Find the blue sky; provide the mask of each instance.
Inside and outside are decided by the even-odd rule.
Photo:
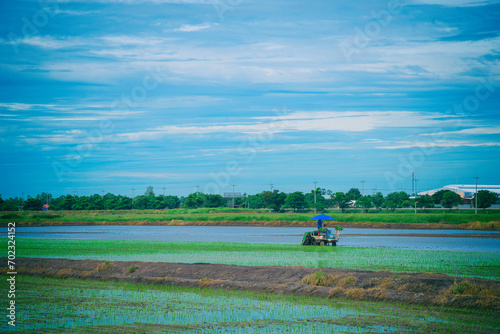
[[[364,187],[366,193],[411,190],[411,173],[415,172],[419,191],[456,183],[471,184],[477,172],[481,184],[499,184],[500,146],[500,1],[463,0],[359,1],[142,0],[84,1],[15,1],[0,3],[0,126],[1,174],[0,192],[4,198],[50,191],[55,196],[77,192],[81,195],[105,192],[128,195],[142,193],[149,184],[159,193],[186,195],[197,190],[218,194],[234,190],[251,194],[270,189],[270,184],[282,191],[311,191],[314,181],[323,188],[339,191]]]

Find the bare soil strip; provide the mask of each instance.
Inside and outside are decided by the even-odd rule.
[[[18,258],[16,262],[18,275],[27,275],[43,277],[105,280],[147,284],[163,284],[168,285],[254,291],[272,293],[347,299],[392,302],[423,305],[440,305],[484,309],[500,312],[500,282],[473,278],[465,278],[429,273],[391,273],[383,270],[378,272],[327,268],[322,269],[301,267],[257,266],[253,267],[230,265],[198,263],[193,264],[177,263],[127,262],[105,262],[92,260],[47,259],[36,258]],[[0,272],[4,274],[8,271],[4,268]],[[2,263],[7,263],[5,257]]]

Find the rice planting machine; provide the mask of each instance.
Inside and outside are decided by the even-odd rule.
[[[340,232],[344,228],[341,226],[335,226],[334,231],[330,230],[323,226],[323,220],[335,220],[331,217],[323,214],[311,218],[311,220],[318,220],[318,224],[317,229],[309,232],[306,232],[302,240],[302,245],[318,245],[322,246],[327,245],[336,246],[336,245],[340,238]]]

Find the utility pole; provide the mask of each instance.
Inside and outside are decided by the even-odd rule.
[[[377,192],[377,185],[376,184],[374,188],[373,189],[375,195]]]
[[[314,181],[314,211],[316,214],[316,187],[317,181]]]
[[[77,191],[73,191],[74,192],[74,196],[76,199],[76,195]]]
[[[412,172],[412,193],[414,196],[415,194],[416,196],[414,187],[415,183],[414,172]]]
[[[24,192],[22,192],[22,202],[24,202]]]
[[[362,196],[364,196],[364,183],[367,182],[362,179],[362,181],[360,181],[362,184]]]
[[[273,192],[273,188],[274,184],[272,183],[270,184],[271,192]]]
[[[103,199],[104,195],[105,190],[102,190],[102,197]]]
[[[163,191],[163,197],[165,197],[165,191],[166,189],[165,184],[163,188],[162,187]]]
[[[419,181],[418,179],[414,179],[415,191],[415,215],[417,212],[417,181]]]
[[[478,192],[477,187],[478,181],[477,181],[479,178],[476,173],[476,175],[477,176],[473,177],[476,181],[475,196],[475,214],[477,214],[477,202]]]
[[[234,200],[235,196],[235,192],[234,190],[236,185],[234,184],[232,184],[233,189],[232,196],[232,208],[234,208],[234,202],[235,202]]]
[[[197,184],[195,187],[197,188],[197,198],[199,195],[199,187],[201,187]]]
[[[133,193],[132,202],[132,211],[134,208],[134,199],[135,201],[134,191],[137,189],[133,188],[131,189]]]

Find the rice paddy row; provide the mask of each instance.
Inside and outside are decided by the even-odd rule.
[[[56,279],[19,276],[17,280],[16,294],[18,319],[15,327],[8,330],[20,333],[126,333],[138,332],[213,333],[303,333],[319,332],[326,333],[380,333],[384,332],[411,333],[492,333],[497,331],[500,325],[498,316],[495,312],[435,307],[424,307],[394,304],[384,304],[359,301],[355,303],[332,299],[265,294],[252,292],[232,291],[125,283]],[[0,300],[3,306],[8,302],[6,294],[1,294]],[[0,330],[6,330],[6,321],[1,321]],[[0,287],[5,290],[6,280],[3,276]]]
[[[500,253],[460,252],[429,250],[416,250],[381,248],[339,247],[307,247],[299,245],[194,242],[148,241],[60,239],[40,239],[18,238],[16,241],[17,257],[84,259],[108,261],[124,261],[202,263],[229,264],[251,266],[300,266],[320,268],[334,268],[377,271],[382,270],[393,272],[430,272],[462,277],[473,277],[500,281]],[[7,250],[7,239],[1,239],[0,246]]]

